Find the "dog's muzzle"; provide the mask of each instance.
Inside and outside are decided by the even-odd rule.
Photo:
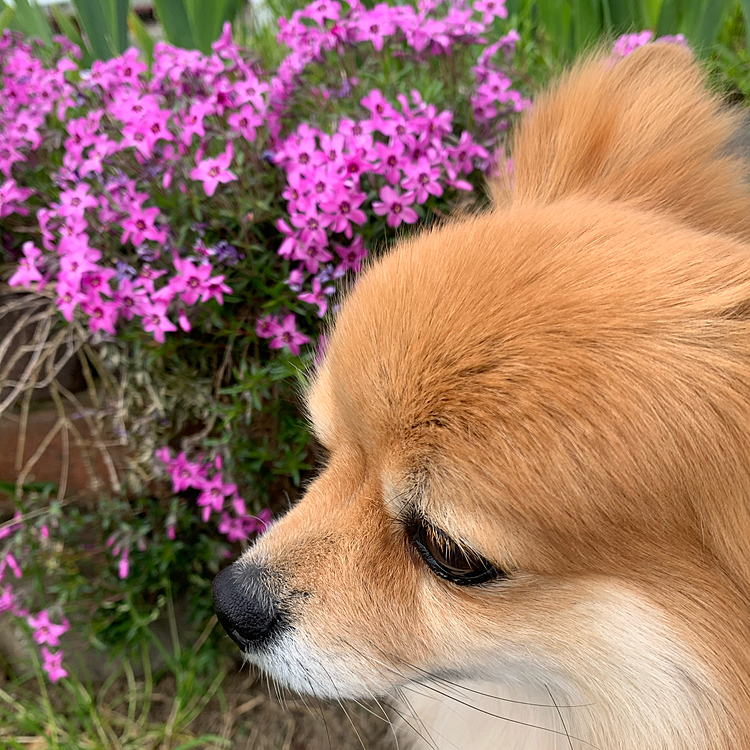
[[[233,640],[245,651],[251,650],[258,651],[283,630],[285,621],[273,594],[271,577],[265,569],[254,565],[250,566],[235,563],[219,573],[214,580],[212,587],[213,601],[218,620]]]

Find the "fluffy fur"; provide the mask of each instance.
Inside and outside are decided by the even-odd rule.
[[[582,62],[536,103],[515,138],[513,184],[496,186],[496,207],[405,241],[366,271],[343,305],[307,398],[313,429],[332,455],[304,498],[237,563],[274,571],[274,594],[288,602],[294,627],[251,659],[294,688],[324,696],[366,698],[404,684],[421,720],[401,711],[433,747],[553,749],[591,744],[603,750],[750,750],[750,197],[745,164],[728,149],[739,121],[708,93],[691,54],[676,45],[654,44],[615,64],[599,55]],[[507,580],[461,588],[437,578],[415,553],[399,519],[407,507],[417,508],[437,526],[509,573]],[[471,680],[497,699],[453,687],[457,680]]]

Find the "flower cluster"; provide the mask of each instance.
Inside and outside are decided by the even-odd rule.
[[[483,46],[474,72],[476,89],[471,97],[475,126],[483,126],[489,135],[482,144],[467,130],[455,131],[454,114],[424,101],[419,91],[397,95],[392,102],[377,88],[361,98],[359,108],[327,130],[303,123],[285,139],[279,138],[273,161],[286,172],[287,184],[284,194],[290,219],[280,219],[276,226],[285,235],[278,254],[296,264],[287,281],[300,300],[316,306],[319,317],[324,315],[335,286],[330,283],[351,270],[357,271],[366,252],[359,233],[372,214],[383,218],[390,229],[419,221],[418,206],[443,196],[446,189],[473,190],[465,177],[478,169],[488,172],[495,166],[497,135],[507,127],[509,115],[529,105],[514,88],[505,68],[513,54],[518,37],[514,31],[487,47],[485,37],[494,19],[508,16],[503,0],[477,0],[472,4],[421,0],[416,7],[379,4],[370,10],[353,1],[347,9],[333,0],[319,0],[294,13],[290,20],[280,19],[279,40],[292,49],[271,84],[269,129],[276,136],[304,71],[314,62],[324,62],[326,52],[340,56],[358,44],[381,51],[387,39],[390,55],[409,57],[416,64],[427,56],[452,55],[456,46]],[[267,317],[258,323],[258,335],[279,343],[277,318]],[[325,99],[350,97],[359,79],[343,77],[341,91],[320,90]],[[292,329],[282,333],[291,341]],[[495,61],[502,51],[503,65]]]
[[[154,202],[157,187],[166,190],[172,185],[184,194],[197,182],[210,197],[218,186],[237,178],[228,168],[235,157],[234,144],[247,149],[266,109],[264,94],[268,87],[240,57],[233,57],[231,67],[219,56],[179,50],[164,44],[157,47],[153,75],[147,76],[147,68],[132,48],[119,58],[105,62],[97,61],[77,87],[65,81],[65,72],[77,67],[71,58],[63,56],[52,69],[45,68],[31,49],[6,32],[0,44],[1,95],[7,103],[0,115],[0,169],[7,178],[0,188],[0,215],[27,214],[32,188],[20,187],[11,174],[26,162],[30,167],[52,140],[59,139],[64,153],[43,206],[36,211],[42,248],[30,240],[24,243],[16,272],[9,279],[10,286],[43,290],[49,282],[62,316],[70,322],[80,309],[92,333],[102,331],[115,336],[118,322],[136,320],[159,342],[178,327],[190,331],[187,308],[213,300],[223,303],[223,294],[231,292],[223,274],[215,274],[212,259],[196,234],[192,248],[177,244],[177,233],[169,228],[166,214]],[[208,155],[216,140],[212,136],[226,129],[231,134],[216,157]],[[200,87],[187,87],[185,80],[199,80]]]
[[[420,205],[442,197],[446,189],[471,190],[466,175],[493,167],[493,147],[509,116],[528,104],[513,87],[506,69],[519,36],[513,32],[487,47],[485,37],[495,19],[507,17],[504,0],[449,1],[421,0],[416,7],[381,4],[369,10],[356,0],[345,6],[334,0],[317,0],[280,22],[278,41],[292,49],[273,76],[263,72],[234,44],[228,24],[210,56],[157,43],[151,73],[133,48],[111,61],[98,61],[74,83],[65,74],[77,69],[78,48],[66,43],[54,65],[45,66],[31,48],[6,31],[0,45],[1,94],[10,104],[0,114],[0,169],[8,179],[0,186],[0,215],[27,214],[32,189],[20,185],[23,165],[29,166],[56,142],[63,146],[61,163],[37,213],[40,239],[24,243],[9,284],[54,295],[60,312],[70,322],[80,313],[92,333],[116,334],[119,326],[135,320],[160,343],[178,327],[189,332],[195,319],[188,309],[222,297],[231,291],[224,274],[214,272],[216,258],[202,252],[201,237],[172,225],[167,207],[181,196],[212,197],[239,181],[240,167],[262,153],[285,173],[288,216],[278,221],[281,257],[294,263],[287,285],[323,316],[336,279],[358,268],[365,251],[362,234],[364,225],[383,216],[388,229],[418,221]],[[386,41],[394,54],[415,63],[430,56],[452,56],[457,48],[481,47],[471,101],[475,122],[493,133],[480,144],[467,129],[456,131],[453,113],[424,101],[417,90],[389,101],[380,89],[371,90],[349,116],[324,129],[305,121],[285,136],[295,96],[310,65],[362,44],[380,53]],[[296,354],[305,334],[291,336],[298,323],[285,313],[282,337],[271,335],[272,347],[282,338]],[[340,98],[350,97],[359,81],[345,74]],[[314,89],[330,99],[326,85]]]
[[[612,56],[615,58],[624,57],[628,55],[638,48],[651,42],[654,37],[654,33],[648,29],[637,33],[623,35],[616,40],[613,46]],[[667,35],[657,38],[656,42],[672,43],[686,46],[686,39],[681,33],[677,35]]]
[[[236,484],[227,482],[223,477],[221,456],[217,456],[213,461],[205,461],[201,458],[197,461],[190,461],[183,451],[173,458],[169,448],[163,447],[156,452],[157,458],[163,462],[171,479],[173,491],[179,493],[192,489],[200,491],[196,501],[201,510],[202,521],[207,522],[214,513],[219,514],[218,529],[231,542],[247,540],[252,534],[263,532],[270,521],[270,511],[265,509],[255,516],[248,513],[245,501],[239,494]],[[175,534],[174,526],[176,519],[172,517],[168,520],[167,535],[173,539]]]
[[[52,621],[48,610],[44,609],[34,614],[22,606],[19,598],[14,591],[11,583],[2,584],[8,570],[17,579],[23,578],[23,572],[13,553],[7,547],[0,557],[0,614],[8,612],[24,620],[32,632],[32,638],[41,648],[42,666],[51,681],[56,682],[62,677],[67,676],[67,671],[62,667],[63,651],[59,649],[61,636],[70,629],[70,622],[64,616],[59,624]],[[25,530],[23,520],[18,512],[12,521],[0,527],[0,540],[20,540]],[[43,539],[49,539],[49,528],[43,524],[38,532]],[[47,646],[58,649],[52,653]]]

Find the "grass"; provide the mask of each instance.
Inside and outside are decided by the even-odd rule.
[[[193,748],[229,748],[231,723],[227,721],[220,734],[199,734],[191,729],[212,701],[217,703],[222,714],[229,717],[221,687],[227,672],[225,665],[211,671],[206,667],[218,661],[211,648],[202,653],[206,646],[206,631],[190,649],[181,645],[173,607],[167,606],[172,642],[170,651],[146,628],[141,642],[138,678],[129,657],[120,658],[119,665],[100,686],[84,683],[75,674],[63,679],[57,684],[50,684],[43,672],[36,648],[30,643],[31,669],[0,689],[0,746],[17,750],[181,750]],[[156,649],[164,664],[154,673],[150,646]],[[215,618],[208,624],[213,628]]]

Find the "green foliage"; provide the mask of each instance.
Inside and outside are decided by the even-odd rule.
[[[124,52],[128,45],[128,34],[127,21],[129,0],[72,0],[76,10],[76,17],[79,24],[86,34],[90,48],[95,58],[102,59],[108,59]]]
[[[508,5],[511,12],[532,21],[538,31],[545,36],[555,56],[569,61],[582,49],[597,43],[603,37],[614,38],[622,34],[651,29],[657,36],[683,34],[691,46],[703,54],[709,54],[715,45],[724,21],[737,4],[736,0],[509,0]],[[750,0],[742,0],[741,4],[746,17],[750,10]]]
[[[156,640],[151,644],[161,666],[155,666],[147,644],[143,644],[138,658],[120,660],[101,687],[71,676],[55,686],[46,683],[38,657],[32,647],[29,671],[0,690],[0,747],[16,750],[26,750],[33,740],[33,747],[58,750],[113,750],[151,750],[157,747],[167,750],[186,750],[198,748],[217,750],[230,747],[230,741],[224,737],[194,732],[191,728],[212,700],[224,705],[221,685],[226,673],[217,667],[213,655],[197,641],[192,648],[182,648],[178,639],[166,647]],[[159,715],[166,713],[167,720],[154,716],[157,708]],[[175,639],[180,636],[173,622]],[[161,706],[167,696],[168,704]]]
[[[88,64],[95,59],[108,59],[120,55],[131,44],[130,35],[135,39],[150,61],[153,56],[153,40],[136,14],[129,9],[129,0],[72,0],[76,14],[71,17],[54,5],[48,13],[34,0],[15,0],[14,4],[0,0],[0,32],[7,27],[21,32],[28,38],[38,38],[48,47],[52,46],[53,22],[65,36],[80,47],[85,55],[84,63]],[[197,49],[209,54],[213,42],[220,36],[224,22],[235,20],[245,7],[245,0],[154,0],[154,7],[167,39],[176,46],[187,49]]]
[[[224,23],[233,20],[245,4],[239,0],[171,0],[154,0],[154,5],[158,17],[163,27],[168,40],[176,46],[188,49],[198,49],[205,53],[210,53],[212,43],[219,37]]]

